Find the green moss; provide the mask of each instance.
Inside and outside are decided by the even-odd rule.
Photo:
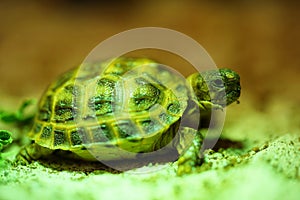
[[[13,135],[8,131],[4,130],[0,130],[0,150],[2,150],[5,145],[12,143],[12,139],[13,140],[11,136]]]
[[[26,110],[30,105],[34,104],[35,100],[31,99],[24,101],[16,112],[7,111],[0,109],[0,121],[4,122],[5,123],[10,123],[23,124],[27,124],[31,122],[33,120],[34,114],[28,114],[27,115]]]

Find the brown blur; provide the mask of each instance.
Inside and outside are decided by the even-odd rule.
[[[0,3],[0,93],[20,98],[27,97],[38,97],[49,83],[59,74],[79,64],[96,45],[107,38],[122,31],[137,27],[152,26],[169,28],[183,33],[195,39],[206,49],[219,67],[229,67],[240,73],[242,81],[242,93],[247,97],[252,96],[262,106],[267,103],[272,97],[290,100],[300,100],[299,90],[300,60],[300,46],[299,5],[286,1],[186,1],[172,0],[158,1],[140,1],[136,0],[126,1],[89,1],[71,0],[57,1],[44,0],[42,1],[13,1]],[[192,72],[191,68],[186,67],[187,63],[180,59],[166,53],[149,53],[149,57],[157,55],[186,75]],[[143,55],[148,56],[144,51]]]

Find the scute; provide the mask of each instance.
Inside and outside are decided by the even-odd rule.
[[[85,130],[84,128],[78,128],[76,129],[71,131],[70,134],[71,145],[74,146],[83,144],[87,144],[87,143],[91,142],[89,138],[88,134]]]
[[[139,132],[139,131],[135,124],[133,123],[129,120],[123,120],[113,125],[117,130],[119,140],[120,139],[137,138],[141,136],[142,135],[138,134]]]
[[[65,143],[67,142],[66,133],[64,130],[54,130],[54,146],[64,145],[62,144],[66,145]]]
[[[140,126],[143,130],[146,135],[150,135],[162,129],[163,127],[163,126],[159,121],[155,119],[149,119],[151,118],[147,119],[146,119],[140,122],[139,121]]]
[[[52,131],[52,127],[50,126],[45,126],[45,128],[44,126],[40,137],[43,139],[47,139],[51,137]]]
[[[139,84],[137,88],[133,93],[132,98],[130,103],[131,107],[130,106],[130,111],[134,111],[136,112],[150,109],[150,108],[158,102],[161,95],[159,89],[157,88],[153,85],[149,83],[142,83],[144,84]]]
[[[91,112],[95,114],[95,116],[100,116],[108,113],[112,113],[113,111],[113,106],[112,108],[113,102],[111,100],[107,100],[102,94],[101,96],[95,96],[91,97],[88,101],[88,107],[91,111]]]
[[[49,122],[51,117],[52,105],[52,101],[53,101],[51,96],[46,96],[43,98],[42,99],[39,112],[38,115],[38,119],[41,121]]]
[[[85,155],[85,145],[90,146],[97,145],[104,148],[115,144],[124,149],[135,152],[145,151],[151,151],[167,144],[176,133],[180,119],[187,105],[187,100],[188,96],[184,81],[175,74],[170,71],[162,71],[162,67],[151,60],[142,58],[118,58],[118,59],[97,64],[86,65],[85,69],[77,68],[72,70],[61,76],[58,80],[51,84],[42,97],[39,104],[39,111],[35,119],[35,123],[32,130],[28,135],[37,143],[42,146],[52,149],[59,149],[68,150]]]
[[[176,114],[180,113],[181,109],[180,107],[180,103],[178,102],[173,102],[169,104],[167,108],[168,112],[171,113]]]
[[[96,126],[93,127],[90,127],[90,131],[93,138],[92,139],[93,142],[98,143],[104,143],[110,141],[112,141],[114,138],[114,134],[112,134],[112,130],[104,124]]]

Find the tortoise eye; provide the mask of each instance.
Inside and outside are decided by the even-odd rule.
[[[224,81],[223,83],[222,79],[217,79],[213,81],[213,85],[217,87],[224,87]]]

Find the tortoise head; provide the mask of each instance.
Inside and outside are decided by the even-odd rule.
[[[220,69],[218,70],[211,70],[199,73],[192,74],[188,79],[189,82],[194,92],[197,97],[198,101],[209,101],[215,104],[221,105],[223,107],[232,103],[236,101],[239,103],[238,99],[240,96],[241,87],[240,84],[240,78],[237,73],[230,69]]]

